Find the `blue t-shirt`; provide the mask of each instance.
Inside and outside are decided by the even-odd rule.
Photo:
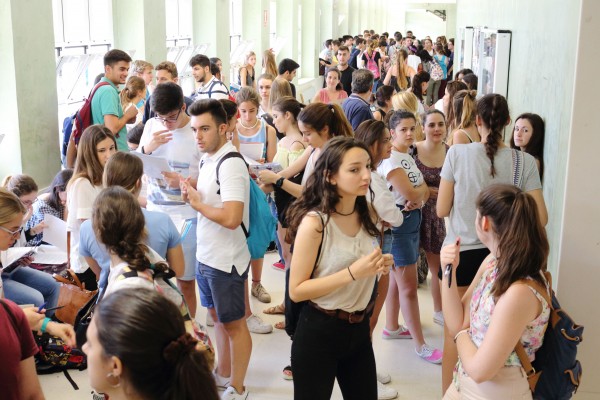
[[[117,86],[105,77],[103,77],[100,81],[109,83],[109,85],[105,85],[98,88],[91,100],[92,120],[92,124],[105,124],[104,117],[106,115],[113,115],[118,118],[122,118],[124,114],[120,100]],[[129,148],[127,144],[127,130],[125,124],[116,136],[117,146],[118,150],[121,151],[129,152]]]
[[[352,93],[349,98],[344,101],[342,105],[343,110],[352,127],[355,131],[357,128],[363,121],[372,119],[374,118],[369,105],[366,101],[357,95]]]
[[[175,247],[180,244],[181,240],[180,235],[171,219],[167,214],[160,212],[149,211],[142,208],[146,223],[146,228],[148,232],[148,237],[147,244],[162,257],[166,259],[167,250]],[[94,233],[91,220],[85,220],[81,226],[80,235],[79,255],[82,257],[90,257],[96,260],[101,269],[101,273],[99,281],[99,286],[102,290],[107,285],[110,268],[110,257],[108,252],[104,245],[97,240]]]

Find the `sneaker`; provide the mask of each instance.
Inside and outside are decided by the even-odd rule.
[[[442,361],[443,351],[433,348],[426,344],[424,344],[419,351],[415,349],[415,352],[423,359],[431,363],[436,364],[440,364]]]
[[[248,397],[248,393],[249,395],[247,388],[245,388],[243,393],[238,393],[234,387],[230,386],[229,386],[221,396],[221,400],[246,400]]]
[[[384,372],[377,372],[377,381],[382,384],[388,384],[390,381],[391,383],[391,377],[388,373]]]
[[[398,391],[392,387],[386,386],[382,384],[382,383],[378,381],[377,384],[377,396],[378,400],[385,400],[394,399],[398,397]]]
[[[434,312],[433,319],[434,323],[435,323],[441,326],[444,326],[444,319],[442,310],[437,312]]]
[[[213,371],[213,376],[218,390],[226,390],[229,386],[230,382],[230,378],[228,377],[223,377],[219,375],[216,371]]]
[[[246,320],[248,328],[250,332],[259,334],[263,334],[272,333],[273,329],[272,325],[266,323],[259,317],[253,314]]]
[[[383,339],[412,339],[412,335],[410,334],[409,330],[402,325],[399,325],[399,329],[395,331],[390,331],[385,328],[383,329],[382,336]]]
[[[210,312],[207,311],[206,318],[206,326],[214,327],[214,321],[210,313]]]
[[[289,381],[293,380],[293,376],[292,369],[290,365],[289,365],[285,367],[282,372],[283,378],[284,380],[288,380]]]
[[[283,260],[279,260],[278,262],[273,263],[273,265],[272,265],[274,269],[280,271],[285,272],[285,264],[281,261]]]
[[[271,301],[271,297],[270,295],[262,285],[259,281],[257,285],[252,285],[251,294],[255,297],[260,301],[264,303],[270,303]]]

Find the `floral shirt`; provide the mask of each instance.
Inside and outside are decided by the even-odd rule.
[[[476,346],[480,347],[491,322],[496,303],[491,293],[494,283],[498,274],[496,258],[491,258],[484,272],[473,293],[470,305],[470,323],[469,334],[471,339]],[[550,308],[543,296],[530,286],[528,286],[540,302],[542,306],[542,311],[536,318],[527,325],[521,337],[521,342],[530,360],[533,361],[535,357],[535,352],[541,347],[546,327],[548,323],[550,312]],[[514,350],[505,362],[504,366],[521,366],[520,360]],[[460,359],[455,370],[464,376],[466,373],[462,367]]]

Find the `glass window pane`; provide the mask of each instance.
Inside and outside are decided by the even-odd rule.
[[[75,43],[88,42],[90,39],[89,30],[88,1],[74,0],[63,0],[63,5],[62,9],[63,13],[64,33],[64,39],[65,43]]]
[[[178,38],[179,26],[178,0],[165,0],[165,8],[166,30],[166,35],[167,39],[173,39]]]
[[[111,0],[93,0],[89,2],[89,14],[90,38],[93,43],[113,43],[112,8],[112,4]]]
[[[191,38],[193,29],[192,16],[192,0],[179,0],[179,27],[178,38]]]
[[[60,43],[64,42],[63,29],[62,5],[62,0],[52,0],[53,19],[54,31],[55,43]]]

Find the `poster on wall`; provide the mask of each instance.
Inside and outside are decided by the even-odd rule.
[[[508,93],[508,83],[510,60],[511,36],[511,31],[503,30],[480,29],[474,42],[474,54],[477,47],[477,62],[475,65],[475,55],[474,60],[473,71],[478,75],[478,94],[483,95],[493,93],[497,93],[506,97]]]
[[[467,68],[471,69],[472,54],[473,44],[473,27],[465,27],[459,29],[459,33],[458,60],[458,68],[454,68],[455,72],[456,71]]]

